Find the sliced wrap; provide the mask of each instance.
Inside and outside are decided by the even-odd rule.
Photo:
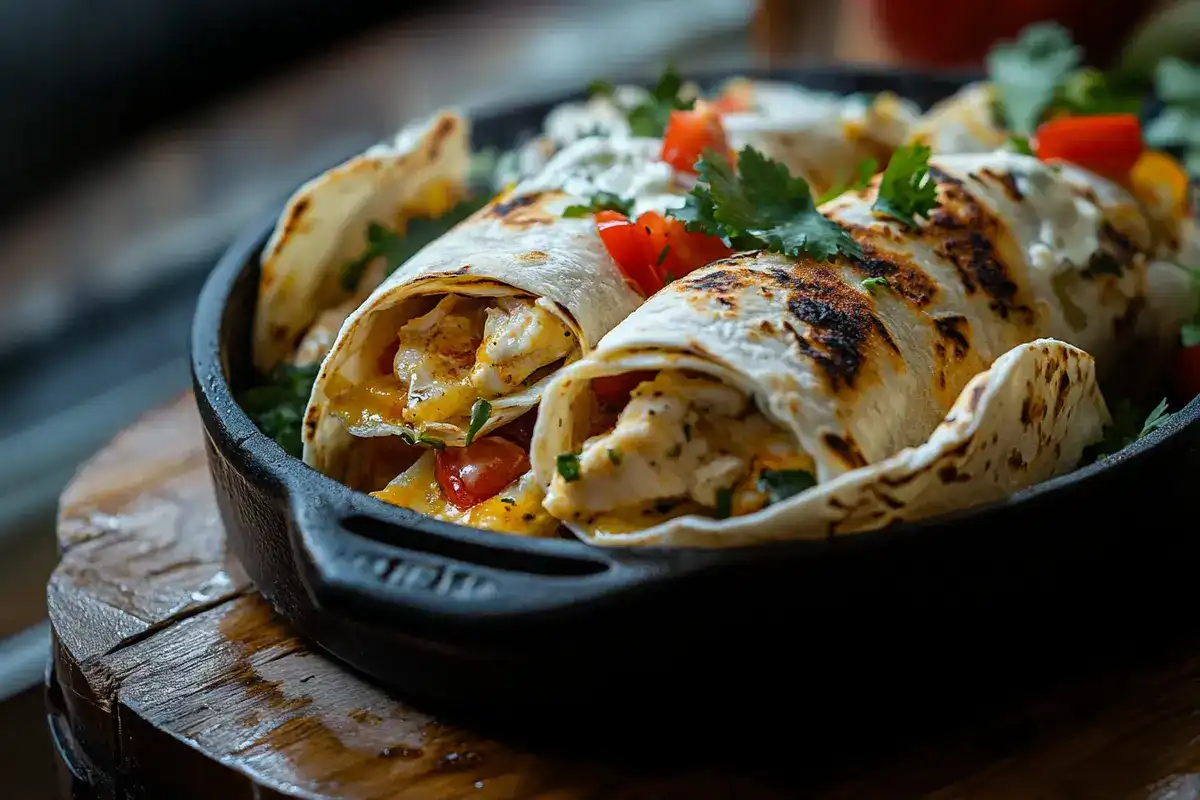
[[[384,263],[373,263],[354,291],[343,286],[342,273],[346,263],[362,255],[367,227],[374,222],[403,231],[407,219],[439,216],[467,192],[469,123],[455,112],[443,111],[402,130],[391,143],[377,145],[303,185],[288,201],[262,254],[260,281],[253,336],[254,365],[264,374],[298,350],[296,363],[314,363],[322,357],[343,319],[382,278]],[[303,342],[299,341],[315,321],[319,322]]]
[[[1056,170],[1030,157],[1000,152],[931,159],[941,205],[916,230],[871,214],[878,183],[825,204],[821,211],[846,227],[864,250],[862,260],[823,263],[762,253],[747,253],[697,271],[664,289],[608,334],[593,353],[560,373],[546,392],[535,432],[531,461],[539,482],[548,488],[545,508],[592,541],[613,541],[687,515],[749,514],[765,505],[777,487],[759,485],[764,470],[795,489],[809,477],[819,488],[927,441],[972,379],[1014,348],[1043,337],[1065,341],[1095,354],[1101,368],[1120,360],[1146,307],[1147,263],[1155,244],[1135,202],[1118,187],[1081,171]],[[596,378],[644,372],[644,379],[620,413],[599,407],[589,383]],[[1063,467],[1097,429],[1083,427],[1078,440],[1060,441]],[[1025,478],[1002,475],[974,477],[1009,487]],[[1091,376],[1091,360],[1080,355],[1076,374]],[[1031,404],[1049,389],[1029,388]],[[1010,441],[1023,442],[1021,429],[1011,430]],[[1006,367],[990,380],[1014,374]],[[1016,469],[993,461],[992,470]]]
[[[419,252],[393,274],[347,319],[319,373],[305,418],[304,457],[307,464],[338,478],[357,437],[399,436],[439,446],[465,444],[475,401],[485,399],[491,410],[475,434],[483,436],[536,406],[546,381],[556,368],[577,358],[642,302],[600,240],[591,214],[565,218],[567,206],[589,203],[597,192],[605,191],[636,200],[633,213],[682,206],[687,187],[668,165],[658,160],[659,140],[627,137],[590,137],[562,150],[539,174],[516,187]]]

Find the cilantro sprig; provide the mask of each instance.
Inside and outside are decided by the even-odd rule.
[[[808,183],[802,178],[790,175],[785,165],[769,158],[749,145],[739,153],[737,172],[725,158],[710,151],[706,151],[698,163],[700,182],[691,192],[684,207],[667,212],[684,223],[688,232],[700,232],[719,237],[729,246],[739,250],[763,249],[795,257],[805,254],[821,260],[831,260],[839,255],[861,259],[862,250],[844,229],[817,211]]]
[[[1105,429],[1103,440],[1091,448],[1084,461],[1090,461],[1114,454],[1166,424],[1173,414],[1167,412],[1167,401],[1164,397],[1148,414],[1138,410],[1128,399],[1118,403],[1114,411],[1112,423]]]
[[[637,136],[660,137],[664,135],[671,112],[675,110],[689,110],[694,107],[694,99],[685,100],[679,95],[683,85],[683,78],[668,64],[648,97],[628,112],[627,117],[632,133]]]
[[[756,483],[758,489],[767,495],[769,504],[774,504],[787,499],[817,485],[816,479],[810,472],[803,470],[770,470],[764,469],[760,473]]]
[[[472,444],[476,436],[486,423],[491,414],[492,406],[487,400],[480,398],[476,400],[471,409],[469,424],[466,436],[465,444],[468,446]]]
[[[436,217],[415,217],[407,222],[404,232],[400,233],[377,222],[370,222],[365,233],[366,247],[361,255],[347,262],[343,267],[340,275],[342,288],[349,293],[356,291],[370,263],[381,256],[387,260],[386,274],[390,275],[393,271],[427,245],[444,234],[486,204],[488,197],[481,193],[457,203],[443,214]]]
[[[237,396],[237,401],[261,432],[278,443],[285,451],[298,459],[302,453],[302,442],[301,435],[303,419],[314,381],[319,371],[320,363],[305,366],[279,365],[258,385],[244,391]]]
[[[1054,99],[1057,86],[1080,64],[1082,52],[1073,42],[1066,28],[1056,22],[1039,22],[1026,27],[1016,41],[1000,43],[989,52],[986,61],[989,75],[998,92],[1001,109],[1008,129],[1018,134],[1027,136],[1033,133],[1045,110]]]
[[[585,217],[604,210],[610,210],[619,212],[627,216],[631,214],[634,204],[634,200],[625,198],[613,193],[599,190],[589,201],[587,205],[579,204],[570,205],[564,210],[562,216],[569,218]]]
[[[1190,64],[1174,57],[1164,58],[1157,66],[1155,74],[1155,92],[1164,105],[1163,111],[1146,127],[1145,137],[1148,142],[1156,147],[1177,148],[1182,151],[1187,171],[1194,176],[1200,176],[1200,66]]]
[[[939,205],[936,182],[930,177],[928,160],[931,154],[931,148],[918,142],[895,151],[882,177],[877,198],[872,206],[873,210],[898,220],[912,227],[917,227],[916,216],[928,218],[931,211]]]

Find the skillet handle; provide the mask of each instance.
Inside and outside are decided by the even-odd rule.
[[[291,506],[292,546],[306,589],[315,604],[335,615],[352,620],[368,619],[416,634],[427,632],[438,637],[481,638],[502,637],[572,619],[578,621],[584,608],[664,572],[661,566],[636,553],[583,547],[570,541],[495,534],[431,520],[420,514],[348,490],[338,499],[322,497],[322,492],[293,492]]]

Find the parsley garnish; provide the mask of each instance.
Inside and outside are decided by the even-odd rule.
[[[821,205],[833,199],[850,190],[861,190],[867,188],[870,180],[878,169],[878,162],[873,158],[868,157],[859,163],[856,168],[856,179],[846,181],[833,187],[819,198],[817,199],[816,204]]]
[[[1080,49],[1075,46],[1067,29],[1056,22],[1039,22],[1026,27],[1015,42],[1004,42],[991,49],[986,60],[988,73],[997,90],[1001,108],[1009,130],[1027,136],[1033,133],[1045,110],[1055,98],[1057,86],[1077,67],[1081,59]]]
[[[388,260],[385,274],[389,275],[398,267],[427,245],[445,233],[484,205],[489,198],[481,194],[459,202],[445,213],[435,218],[417,217],[407,221],[405,233],[401,234],[375,222],[369,224],[366,233],[366,249],[359,257],[348,262],[343,266],[341,274],[341,285],[346,292],[356,291],[368,266],[375,258],[383,257]]]
[[[628,216],[632,213],[634,201],[606,191],[600,191],[593,196],[587,205],[570,205],[563,212],[562,217],[572,218],[585,217],[603,210],[613,210]]]
[[[928,218],[930,212],[939,205],[936,182],[929,176],[928,160],[931,154],[931,147],[915,142],[896,151],[882,177],[877,198],[872,206],[873,210],[898,220],[916,228],[916,216]]]
[[[1166,424],[1172,415],[1167,412],[1167,402],[1165,398],[1145,417],[1127,400],[1123,400],[1116,406],[1112,424],[1105,429],[1103,440],[1091,448],[1084,460],[1089,461],[1118,452],[1134,442]]]
[[[820,260],[832,260],[837,254],[859,259],[862,253],[859,246],[844,229],[817,211],[808,184],[803,178],[791,176],[785,166],[747,145],[738,156],[738,172],[722,157],[708,150],[697,164],[701,183],[693,188],[684,207],[670,210],[668,214],[683,221],[688,232],[701,232],[720,237],[726,244],[738,250],[763,249],[797,257],[803,253]]]
[[[768,504],[778,503],[817,485],[813,475],[807,471],[801,470],[764,470],[760,473],[757,483],[757,488],[768,496]]]
[[[608,448],[606,451],[610,462],[614,465],[620,465],[622,461],[622,455],[618,449]]]
[[[1193,175],[1200,175],[1200,66],[1195,66],[1174,57],[1162,59],[1156,67],[1155,80],[1155,90],[1165,109],[1146,127],[1145,139],[1154,146],[1180,148],[1188,171]]]
[[[600,96],[612,96],[614,92],[614,86],[610,81],[603,79],[596,79],[588,84],[586,92],[589,98]]]
[[[581,475],[581,470],[578,455],[574,453],[561,453],[556,458],[556,466],[558,474],[567,482],[578,481]]]
[[[1013,136],[1007,141],[1008,148],[1012,151],[1024,155],[1033,156],[1034,154],[1028,139],[1023,136]]]
[[[1105,73],[1093,68],[1081,68],[1071,73],[1057,86],[1051,110],[1062,111],[1075,116],[1083,116],[1122,113],[1140,114],[1146,89],[1134,79],[1119,73]]]
[[[469,425],[465,442],[467,446],[471,445],[475,437],[489,419],[492,407],[488,401],[482,398],[478,398],[472,406],[470,416]]]
[[[729,488],[719,490],[716,494],[716,514],[719,519],[725,519],[732,515],[732,507],[733,491]]]
[[[275,368],[264,382],[239,394],[236,399],[262,433],[272,439],[291,455],[298,458],[302,456],[302,423],[312,387],[320,367],[319,362],[308,366],[281,365]]]
[[[877,289],[888,288],[890,285],[887,279],[883,277],[872,277],[864,279],[860,282],[860,286],[871,294],[875,294]]]
[[[631,131],[635,136],[660,137],[664,135],[671,111],[692,109],[695,101],[681,99],[678,94],[683,85],[683,79],[668,64],[649,97],[629,111],[627,116]]]

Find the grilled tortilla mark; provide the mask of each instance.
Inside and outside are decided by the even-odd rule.
[[[940,335],[953,345],[955,359],[963,359],[970,349],[969,332],[970,324],[966,317],[959,315],[948,315],[934,318],[934,324]]]
[[[1028,427],[1041,421],[1045,416],[1047,409],[1045,402],[1039,398],[1035,400],[1032,396],[1026,396],[1022,406],[1021,419],[1023,426]]]
[[[439,121],[432,135],[429,150],[429,157],[431,161],[438,161],[442,147],[457,126],[457,122],[453,118],[446,116]]]
[[[706,292],[723,293],[732,291],[742,286],[742,276],[731,270],[718,268],[716,265],[694,277],[690,277],[679,282],[681,286]]]
[[[939,289],[938,285],[911,260],[894,253],[884,253],[863,241],[859,241],[863,254],[863,259],[850,261],[850,267],[870,278],[885,278],[893,290],[919,308],[924,308],[936,299]]]
[[[817,362],[827,375],[835,392],[844,384],[851,388],[864,363],[866,346],[873,332],[898,356],[899,349],[890,333],[873,312],[871,299],[847,285],[840,277],[826,267],[810,267],[804,271],[768,270],[770,274],[782,283],[789,291],[787,310],[809,328],[813,342],[799,334],[788,322],[784,324],[795,337],[802,353]]]
[[[311,199],[308,197],[304,197],[297,200],[295,204],[291,207],[288,217],[284,225],[284,238],[297,229],[302,218],[311,206]]]
[[[1002,188],[1007,196],[1014,202],[1020,202],[1025,197],[1017,185],[1015,176],[1010,172],[997,172],[988,168],[984,168],[980,170],[980,175],[989,178],[999,184]]]
[[[999,258],[993,241],[1005,228],[1004,224],[987,210],[966,189],[963,182],[946,174],[935,167],[930,167],[930,174],[939,183],[943,203],[931,213],[929,224],[922,229],[925,236],[933,241],[935,253],[954,264],[968,295],[980,289],[991,298],[991,308],[1007,321],[1011,314],[1021,314],[1026,324],[1032,324],[1034,317],[1033,309],[1021,300],[1019,287]]]
[[[852,437],[848,433],[845,438],[831,433],[827,433],[822,436],[825,445],[851,469],[867,466],[867,460]]]
[[[1134,264],[1140,252],[1134,243],[1109,223],[1105,222],[1099,230],[1100,249],[1093,253],[1082,273],[1085,278],[1093,278],[1100,275],[1121,276],[1127,268]]]
[[[527,227],[554,222],[556,217],[543,207],[544,201],[551,199],[558,193],[548,192],[537,192],[503,200],[492,206],[486,213],[500,220],[502,224],[514,227]]]
[[[1054,413],[1056,417],[1061,416],[1064,406],[1065,406],[1071,382],[1067,369],[1064,365],[1059,377],[1056,396]]]

